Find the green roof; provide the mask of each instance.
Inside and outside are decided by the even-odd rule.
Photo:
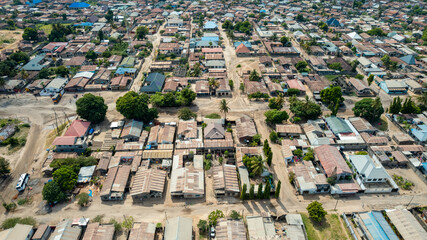
[[[351,128],[349,126],[345,121],[346,120],[333,116],[332,116],[325,119],[326,122],[329,127],[334,134],[349,133],[353,132]]]

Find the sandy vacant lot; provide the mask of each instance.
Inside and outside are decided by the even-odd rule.
[[[0,50],[7,49],[17,49],[19,41],[23,40],[22,39],[22,36],[23,30],[0,30]],[[10,41],[10,43],[4,43],[5,39],[6,40]]]

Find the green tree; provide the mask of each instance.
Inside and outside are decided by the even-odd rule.
[[[234,84],[233,80],[230,79],[228,82],[231,89],[232,91],[234,88]]]
[[[29,62],[30,58],[27,53],[21,51],[17,51],[17,52],[11,54],[9,58],[19,64],[21,63],[25,64]]]
[[[139,94],[133,91],[130,91],[123,96],[118,98],[116,102],[116,107],[117,111],[121,113],[125,118],[132,119],[141,120],[145,123],[149,123],[158,117],[158,112],[156,108],[149,108],[148,103],[149,97],[145,94]]]
[[[67,20],[67,16],[64,12],[62,15],[62,20],[65,21]]]
[[[270,199],[271,187],[269,182],[268,180],[265,186],[264,193],[264,197],[262,198],[266,199]]]
[[[275,198],[278,199],[280,195],[281,183],[281,181],[279,180],[276,186],[275,191]]]
[[[368,34],[372,36],[386,36],[386,32],[385,34],[381,28],[372,28],[372,29],[367,31],[367,35]]]
[[[182,106],[187,106],[191,105],[194,100],[195,100],[196,96],[196,93],[190,88],[188,87],[183,89],[178,93],[177,94],[177,102]]]
[[[300,72],[304,72],[306,71],[306,67],[308,66],[307,62],[303,61],[301,61],[295,64],[296,69]]]
[[[327,213],[324,209],[321,203],[314,201],[307,206],[307,210],[309,214],[310,217],[315,221],[319,223],[322,222],[325,217]]]
[[[302,119],[307,119],[305,120],[312,119],[317,119],[322,113],[320,105],[319,105],[312,101],[310,101],[307,95],[305,101],[300,100],[298,99],[294,96],[293,96],[289,98],[290,106],[290,110],[296,117],[300,117]]]
[[[48,78],[51,74],[50,70],[48,68],[44,68],[39,72],[37,77],[40,79],[44,79]]]
[[[200,219],[197,225],[198,229],[199,229],[199,233],[206,234],[209,228],[208,229],[208,224],[206,220],[204,220]]]
[[[337,62],[333,63],[332,63],[328,65],[329,68],[334,70],[341,71],[342,69],[341,63]]]
[[[27,27],[26,29],[25,27],[23,34],[22,33],[22,38],[25,40],[33,41],[37,41],[38,39],[38,33],[36,29]]]
[[[293,151],[293,155],[298,157],[302,157],[303,155],[303,151],[301,149],[297,149]]]
[[[402,108],[402,103],[400,97],[395,97],[390,105],[389,109],[389,113],[395,114],[399,114]]]
[[[406,98],[402,105],[401,112],[401,113],[406,114],[417,114],[421,112],[420,108],[418,107],[412,99],[413,98],[410,97]]]
[[[89,50],[86,54],[86,59],[93,61],[91,62],[95,61],[98,57],[96,53],[92,50]]]
[[[306,20],[302,14],[298,14],[296,18],[295,17],[296,21],[300,22],[304,22]]]
[[[422,111],[423,111],[427,110],[427,92],[423,92],[423,93],[417,96],[417,100],[420,105],[419,106]]]
[[[367,79],[369,87],[370,86],[374,79],[374,75],[370,74],[368,78]]]
[[[220,110],[223,114],[224,112],[225,117],[224,117],[226,121],[226,115],[230,109],[230,107],[228,105],[227,101],[224,99],[222,99],[220,103],[219,111]]]
[[[60,168],[53,172],[52,177],[53,175],[53,181],[57,183],[63,191],[65,191],[72,190],[75,186],[77,182],[78,175],[77,174],[72,168],[63,166],[65,167]]]
[[[271,132],[269,137],[270,137],[271,142],[276,143],[277,143],[278,139],[279,139],[278,136],[277,132],[273,131]]]
[[[352,109],[354,113],[356,116],[360,116],[365,118],[369,121],[378,121],[380,118],[382,113],[384,113],[384,110],[381,103],[380,99],[377,97],[375,100],[371,98],[366,98],[356,102],[354,108]]]
[[[88,193],[81,193],[77,195],[76,198],[77,200],[78,198],[78,205],[80,205],[82,207],[86,206],[89,202],[89,197]]]
[[[233,210],[232,211],[229,217],[234,220],[237,220],[241,218],[242,217],[237,211]]]
[[[290,39],[285,36],[283,36],[280,38],[280,42],[284,45],[282,46],[289,46],[291,44],[289,40]]]
[[[24,218],[16,217],[14,218],[8,218],[1,224],[1,228],[4,230],[9,229],[15,227],[16,224],[32,225],[34,228],[37,224],[37,221],[32,217],[26,217]]]
[[[217,221],[219,218],[223,218],[225,217],[224,213],[220,210],[215,210],[210,213],[208,217],[210,227],[211,226],[215,226],[217,225]]]
[[[303,158],[303,160],[308,161],[312,161],[316,158],[314,158],[314,153],[312,148],[308,148],[307,151],[307,152]]]
[[[0,157],[0,175],[3,176],[10,174],[10,166],[9,161],[2,157]]]
[[[64,77],[68,76],[69,72],[68,68],[67,68],[63,65],[60,66],[55,69],[55,74],[60,75],[58,76]]]
[[[300,94],[300,90],[295,88],[291,88],[287,89],[287,93],[286,91],[287,96],[296,96]]]
[[[139,26],[136,31],[136,36],[138,40],[143,40],[148,33],[149,31],[147,27],[143,26]]]
[[[108,22],[112,22],[114,15],[114,14],[110,8],[105,16],[105,18]]]
[[[257,71],[255,69],[250,73],[249,80],[252,81],[259,81],[260,79],[260,77]]]
[[[61,188],[58,183],[54,182],[56,181],[52,181],[45,184],[42,191],[43,200],[45,200],[49,203],[59,202],[66,199],[66,195],[65,194],[61,189]]]
[[[284,101],[284,99],[282,95],[277,96],[279,97],[271,98],[269,100],[269,105],[268,105],[270,109],[274,109],[278,110],[282,109]]]
[[[134,224],[134,218],[131,216],[127,217],[125,217],[123,222],[122,223],[122,227],[126,229],[128,233],[131,230]]]
[[[249,199],[254,199],[255,195],[254,192],[255,188],[254,184],[251,184],[250,186],[249,195]]]
[[[326,104],[328,104],[328,108],[332,111],[332,115],[336,115],[338,111],[339,105],[345,100],[342,96],[342,92],[341,87],[337,86],[331,86],[327,88],[322,90],[321,89],[320,96],[322,101]]]
[[[241,193],[240,198],[240,199],[244,201],[245,199],[246,201],[246,197],[247,185],[245,184],[243,184]]]
[[[178,117],[183,120],[187,120],[194,119],[197,117],[197,114],[191,111],[188,107],[183,107],[185,108],[181,108],[178,113]]]
[[[73,29],[72,29],[71,25],[66,26],[59,23],[55,24],[52,24],[52,29],[49,35],[48,36],[49,41],[52,42],[66,42],[66,36],[73,33]]]
[[[289,117],[288,113],[286,111],[282,111],[274,109],[273,109],[264,113],[264,115],[266,118],[266,122],[270,124],[280,124],[284,121],[286,121]]]
[[[262,199],[264,195],[263,193],[262,184],[261,182],[258,186],[257,197],[257,199]]]
[[[103,98],[99,96],[96,96],[90,93],[86,94],[81,98],[76,101],[76,105],[77,109],[76,111],[79,116],[93,123],[99,123],[103,121],[105,117],[108,107],[104,102]]]
[[[251,174],[252,173],[257,176],[260,176],[265,168],[265,164],[264,166],[265,161],[260,156],[252,158],[249,164],[251,170]]]

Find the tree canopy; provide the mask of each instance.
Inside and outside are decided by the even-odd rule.
[[[52,181],[45,184],[42,191],[43,200],[45,200],[49,203],[59,202],[66,199],[66,196],[64,192],[62,191],[60,186],[54,181]]]
[[[280,124],[284,121],[286,121],[289,117],[288,113],[285,111],[281,111],[276,109],[272,109],[264,113],[264,115],[266,118],[266,122],[272,124]]]
[[[159,107],[170,107],[185,106],[189,106],[193,102],[196,97],[196,93],[192,90],[189,88],[185,88],[180,92],[156,93],[150,97],[150,101],[154,106]]]
[[[282,109],[284,101],[284,99],[282,95],[277,96],[279,97],[271,98],[269,100],[269,105],[268,105],[270,109],[275,109],[279,110]]]
[[[149,31],[147,27],[145,26],[139,26],[136,31],[136,36],[138,40],[143,40],[145,38]]]
[[[125,117],[129,119],[133,119],[140,120],[146,123],[153,121],[154,119],[158,117],[158,112],[156,108],[148,108],[149,96],[146,94],[139,94],[133,91],[130,91],[123,96],[118,98],[116,102],[116,107],[117,111],[121,113]]]
[[[341,87],[337,86],[331,86],[327,88],[322,90],[321,89],[320,95],[322,102],[323,102],[328,105],[328,108],[332,111],[332,115],[336,115],[338,111],[339,105],[345,100],[342,96],[342,92]]]
[[[62,167],[53,172],[52,177],[53,175],[53,181],[57,183],[63,191],[72,190],[75,186],[76,185],[78,176],[76,172],[74,172],[72,168],[68,167]]]
[[[197,116],[197,114],[191,111],[188,107],[183,107],[185,108],[181,108],[178,112],[178,117],[183,120],[189,120],[193,118],[194,120]]]
[[[307,210],[309,214],[310,217],[314,220],[319,223],[324,219],[327,213],[324,209],[321,203],[314,201],[307,206]]]
[[[25,27],[22,37],[24,40],[34,41],[37,41],[38,39],[38,33],[36,29],[27,27],[26,29]]]
[[[108,107],[104,102],[103,98],[99,96],[96,96],[90,93],[89,93],[87,94],[86,94],[81,98],[76,101],[77,111],[76,111],[79,116],[93,123],[99,123],[103,121],[105,117]]]
[[[260,79],[260,77],[257,71],[254,69],[255,70],[251,71],[249,78],[250,81],[259,81]]]
[[[52,24],[52,29],[48,37],[49,41],[52,42],[67,42],[66,36],[74,32],[73,27],[72,29],[71,25],[66,26],[59,23],[55,24]]]
[[[0,157],[0,175],[2,176],[6,175],[10,173],[10,166],[9,161],[2,157]]]
[[[384,111],[381,101],[379,97],[378,97],[374,99],[370,98],[366,98],[356,102],[354,108],[352,109],[355,115],[356,116],[360,116],[365,118],[369,121],[377,121],[380,119],[381,115]]]
[[[309,100],[308,96],[307,95],[305,100],[306,101],[297,99],[295,96],[293,96],[289,98],[290,104],[290,111],[297,117],[308,120],[309,119],[317,119],[322,113],[320,105],[317,104],[313,101]]]

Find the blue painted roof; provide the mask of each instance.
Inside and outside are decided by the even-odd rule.
[[[145,80],[148,84],[148,85],[143,86],[140,91],[143,92],[159,92],[162,90],[164,82],[165,82],[165,77],[163,74],[155,72],[156,73],[150,73]]]
[[[127,73],[135,73],[136,71],[136,69],[134,68],[118,68],[115,73],[115,74],[119,74],[119,75]]]
[[[409,65],[414,65],[416,64],[414,55],[408,55],[406,56],[400,58],[400,59]]]
[[[203,28],[206,29],[212,29],[217,28],[217,24],[216,23],[212,21],[207,21],[209,22],[206,22]]]
[[[201,40],[204,41],[218,42],[219,41],[219,37],[209,36],[207,37],[201,37]]]
[[[327,20],[326,23],[328,26],[334,26],[338,27],[343,25],[338,21],[338,20],[334,18],[331,18]]]
[[[29,71],[39,71],[48,66],[47,65],[41,64],[40,64],[45,57],[44,55],[37,55],[26,64],[23,67],[24,70]]]
[[[81,23],[77,23],[73,25],[76,26],[83,26],[81,27],[89,26],[93,26],[93,23],[87,22],[83,22]]]
[[[73,2],[75,3],[71,3],[69,6],[69,8],[85,8],[90,7],[90,4],[83,2]]]
[[[247,48],[252,48],[252,44],[250,42],[246,41],[241,42],[239,41],[240,42],[235,42],[234,45],[235,49],[236,48],[241,44],[243,43]]]

